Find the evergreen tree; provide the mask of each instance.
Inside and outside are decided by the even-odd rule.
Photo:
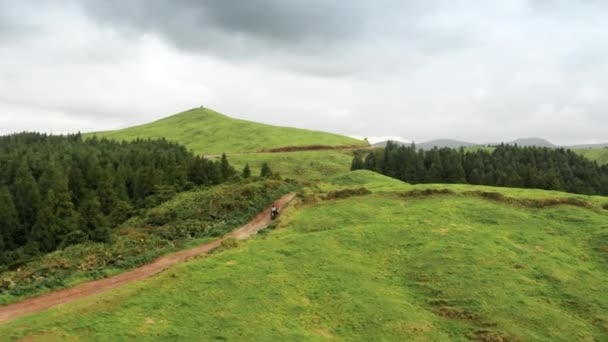
[[[440,158],[440,154],[438,150],[434,149],[435,150],[430,151],[429,158],[429,164],[428,171],[426,177],[426,182],[431,183],[440,183],[444,181],[443,176],[443,169],[442,162]]]
[[[363,169],[364,167],[364,163],[359,154],[356,154],[353,159],[353,160],[351,164],[351,171]]]
[[[220,166],[217,162],[212,162],[210,161],[205,163],[206,165],[206,172],[208,176],[208,184],[213,184],[213,185],[221,183],[223,179]]]
[[[80,214],[80,226],[86,233],[91,240],[101,242],[108,242],[110,239],[110,230],[107,222],[102,212],[102,207],[95,193],[91,192],[85,196],[81,205]]]
[[[377,171],[379,168],[376,156],[374,152],[372,152],[368,154],[365,159],[364,164],[365,169],[370,170]]]
[[[272,172],[267,162],[264,162],[262,165],[260,175],[260,177],[265,178],[271,177],[272,176]]]
[[[34,178],[28,165],[24,161],[16,171],[13,194],[14,194],[14,203],[17,210],[21,225],[19,230],[16,234],[16,241],[18,245],[23,245],[27,240],[27,234],[28,228],[32,227],[36,221],[41,199],[37,182]]]
[[[60,230],[59,224],[54,212],[56,201],[55,195],[53,190],[49,190],[45,197],[44,203],[38,213],[36,222],[32,228],[32,232],[29,238],[29,243],[38,246],[39,250],[43,252],[49,252],[56,248],[59,244],[58,238]]]
[[[3,185],[0,185],[0,252],[7,250],[11,250],[17,247],[16,233],[21,230],[17,212],[13,202],[12,196],[7,187]]]
[[[97,182],[97,193],[99,201],[101,205],[102,211],[104,215],[109,215],[116,203],[118,199],[115,189],[114,179],[114,170],[109,166],[107,166],[99,171],[99,178]],[[149,186],[153,188],[153,184]]]
[[[225,181],[229,179],[233,176],[234,173],[232,168],[231,168],[229,164],[225,153],[223,153],[221,157],[220,163],[220,167],[222,178]]]
[[[242,177],[246,179],[251,177],[251,173],[250,168],[248,163],[246,163],[245,167],[243,169],[242,173]]]
[[[72,165],[69,170],[69,187],[74,203],[80,203],[83,198],[86,191],[86,183],[84,177],[80,168],[76,165]]]
[[[499,145],[490,153],[484,150],[467,152],[463,149],[433,149],[428,151],[416,150],[415,146],[397,146],[389,142],[384,150],[369,152],[362,164],[362,168],[379,172],[391,177],[414,183],[426,182],[439,183],[467,183],[502,186],[550,189],[585,194],[608,195],[608,166],[600,166],[569,150],[560,148],[556,149]],[[361,163],[360,153],[356,153],[351,164],[351,170],[357,169]]]
[[[478,185],[482,184],[482,178],[478,169],[476,168],[474,168],[469,175],[468,182],[471,184]]]

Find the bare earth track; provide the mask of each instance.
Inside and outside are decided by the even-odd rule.
[[[195,256],[206,253],[220,246],[223,240],[228,238],[245,239],[271,224],[270,213],[270,207],[256,216],[253,220],[234,231],[217,240],[186,250],[163,256],[150,263],[124,273],[111,277],[78,285],[74,287],[56,291],[2,307],[0,307],[0,323],[5,322],[26,315],[42,311],[52,307],[111,290],[120,286],[152,276],[175,264],[185,261]],[[283,208],[295,197],[295,193],[290,193],[283,196],[276,202],[279,208]]]

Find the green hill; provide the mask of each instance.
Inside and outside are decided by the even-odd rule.
[[[138,138],[163,138],[180,143],[199,154],[213,154],[237,152],[252,152],[289,147],[324,146],[338,147],[343,146],[368,146],[366,142],[356,139],[331,133],[286,127],[280,127],[232,118],[208,109],[196,108],[147,124],[114,131],[89,133],[85,136],[96,136],[119,140],[132,140]]]
[[[412,186],[365,170],[332,177],[316,194],[317,201],[293,205],[283,213],[277,228],[231,249],[177,266],[153,278],[75,303],[62,306],[0,326],[0,335],[15,338],[78,340],[172,339],[245,340],[335,340],[545,341],[606,340],[608,335],[608,211],[600,207],[608,199],[553,192],[453,185],[426,185]],[[336,200],[322,200],[326,192],[363,187],[372,189],[373,194]]]
[[[608,148],[583,148],[579,149],[574,149],[575,152],[589,159],[597,161],[600,164],[608,164]]]
[[[259,175],[262,164],[265,162],[269,163],[272,171],[278,173],[285,178],[292,178],[305,181],[310,181],[321,180],[331,176],[349,171],[353,156],[351,150],[327,150],[323,151],[307,151],[283,153],[268,153],[240,154],[227,156],[229,161],[237,170],[241,170],[248,163],[254,175]]]

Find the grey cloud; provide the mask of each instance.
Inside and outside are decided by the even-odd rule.
[[[208,37],[218,32],[230,35],[237,39],[241,37],[258,39],[288,45],[298,44],[308,40],[331,42],[340,39],[346,39],[357,35],[365,23],[364,7],[353,1],[353,6],[343,6],[341,2],[330,2],[319,0],[303,2],[273,0],[245,1],[226,0],[222,1],[203,1],[185,0],[171,1],[153,0],[149,1],[139,0],[125,1],[111,0],[109,1],[84,1],[84,8],[87,13],[101,22],[118,24],[135,31],[149,31],[160,34],[182,48],[190,50],[204,50],[208,48]]]
[[[606,140],[608,97],[608,51],[604,43],[608,38],[608,25],[603,17],[608,5],[604,1],[536,0],[491,1],[468,0],[331,0],[245,0],[112,0],[18,1],[0,0],[0,107],[54,117],[59,113],[64,123],[79,130],[83,122],[96,129],[110,129],[147,121],[200,104],[246,119],[361,136],[397,136],[416,141],[447,137],[484,142],[539,135],[559,143]],[[29,127],[15,118],[3,121],[15,127]]]
[[[392,62],[395,58],[410,60],[420,55],[434,55],[460,48],[472,42],[468,38],[446,28],[438,29],[426,26],[423,19],[445,0],[428,2],[387,0],[376,1],[350,0],[328,1],[323,0],[301,1],[268,0],[250,1],[225,0],[221,1],[200,1],[188,0],[166,1],[159,0],[103,1],[85,1],[81,4],[85,13],[100,23],[118,28],[131,35],[149,33],[157,35],[183,51],[213,55],[234,60],[252,60],[272,65],[277,65],[301,72],[329,77],[364,74],[368,70],[379,70],[372,65]],[[370,46],[378,49],[371,51]]]

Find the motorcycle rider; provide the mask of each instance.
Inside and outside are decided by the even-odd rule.
[[[276,204],[273,204],[273,205],[271,209],[271,218],[273,219],[277,217],[279,213],[278,208]]]

